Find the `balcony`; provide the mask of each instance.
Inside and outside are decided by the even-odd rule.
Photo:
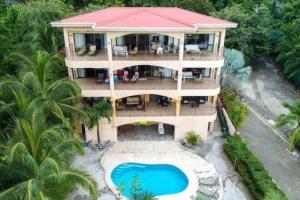
[[[210,78],[203,78],[200,80],[189,80],[191,79],[184,80],[183,78],[182,85],[182,89],[186,90],[193,89],[215,89],[220,87],[219,82],[220,81]]]
[[[108,58],[107,51],[103,51],[105,50],[101,51],[97,51],[93,54],[91,55],[87,53],[85,53],[80,55],[76,53],[71,53],[67,58],[74,61],[103,61],[108,60]]]
[[[168,52],[164,52],[161,54],[159,54],[147,51],[138,51],[138,52],[134,54],[122,55],[115,55],[113,56],[113,60],[120,61],[128,60],[130,61],[147,60],[154,60],[152,61],[159,60],[179,60],[179,56],[178,53]]]
[[[96,83],[96,79],[94,78],[80,78],[78,79],[74,79],[74,81],[78,84],[82,91],[83,90],[108,90],[110,89],[109,84],[100,83]]]
[[[212,103],[206,102],[205,102],[205,104],[200,104],[199,106],[193,107],[190,105],[181,105],[180,114],[180,116],[189,116],[206,115],[211,115],[216,113],[216,108]]]
[[[220,55],[216,52],[217,53],[211,52],[204,52],[194,53],[190,53],[186,51],[184,53],[184,58],[182,59],[189,61],[205,61],[220,60],[224,58],[223,56],[218,56]]]
[[[115,81],[115,89],[118,90],[176,90],[177,88],[177,81],[171,78],[165,78],[161,79],[156,77],[151,77],[147,78],[140,78],[137,82],[133,83],[128,82],[128,83],[121,80],[117,81]]]
[[[116,116],[121,117],[126,117],[153,116],[176,116],[176,108],[175,103],[168,106],[163,106],[155,102],[150,102],[148,103],[147,103],[144,110],[140,110],[133,107],[124,108],[124,110],[117,110],[116,115]],[[180,116],[192,116],[207,115],[211,115],[216,113],[216,108],[211,103],[207,102],[204,104],[202,104],[197,107],[191,107],[191,105],[181,105],[180,114]]]

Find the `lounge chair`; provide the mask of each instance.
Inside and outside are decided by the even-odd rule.
[[[86,52],[86,47],[84,46],[82,47],[81,47],[79,51],[78,50],[77,55],[79,55],[80,56],[85,54]]]
[[[135,47],[134,48],[131,52],[130,50],[129,53],[131,55],[136,55],[138,52],[138,47],[137,46]]]
[[[96,53],[96,45],[91,45],[90,47],[90,51],[89,49],[88,55],[95,55]]]

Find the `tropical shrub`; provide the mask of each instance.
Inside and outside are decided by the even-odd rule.
[[[245,120],[249,113],[249,111],[247,107],[239,101],[238,97],[237,97],[236,93],[233,89],[227,88],[223,88],[221,91],[220,96],[224,106],[233,124],[236,129],[239,129]]]
[[[246,143],[238,136],[229,136],[227,139],[227,143],[224,144],[224,150],[228,157],[230,158],[234,165],[235,170],[239,173],[243,181],[247,186],[255,198],[261,200],[267,200],[275,193],[280,200],[288,200],[286,196],[280,189],[277,184],[273,182],[272,178],[265,169],[262,164],[257,158],[249,149]]]
[[[194,146],[198,145],[201,141],[201,137],[197,134],[196,134],[192,131],[186,134],[186,140],[189,145]]]
[[[283,103],[283,106],[289,110],[289,112],[288,114],[284,114],[280,116],[275,126],[276,128],[283,127],[283,126],[288,125],[289,133],[289,150],[291,151],[293,150],[295,146],[299,149],[300,141],[300,101],[296,101],[295,103],[291,104],[287,103]]]

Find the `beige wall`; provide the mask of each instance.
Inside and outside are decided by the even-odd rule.
[[[167,124],[174,125],[175,128],[174,139],[177,140],[184,138],[186,133],[193,131],[200,136],[203,140],[207,140],[209,122],[213,122],[216,118],[216,114],[211,115],[195,116],[169,116],[161,117],[163,116],[151,117],[116,117],[115,126],[111,123],[110,123],[105,119],[100,120],[99,124],[100,126],[100,141],[106,141],[108,140],[113,141],[117,141],[117,127],[123,125],[136,123],[140,121],[159,122],[165,123]],[[87,141],[93,140],[91,141],[97,142],[97,134],[96,127],[93,130],[86,129],[86,135]]]

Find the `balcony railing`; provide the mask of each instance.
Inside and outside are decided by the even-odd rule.
[[[162,54],[158,54],[155,52],[143,51],[139,51],[131,55],[130,51],[127,55],[127,53],[120,55],[113,55],[113,60],[121,61],[122,60],[177,60],[179,59],[179,55],[177,51],[177,53],[169,52],[162,52]]]
[[[95,78],[80,78],[78,79],[74,79],[75,82],[79,85],[82,90],[108,90],[110,89],[109,84],[99,83],[97,83]]]
[[[204,103],[206,104],[198,104],[200,105],[196,107],[192,107],[189,103],[189,105],[181,105],[180,114],[180,116],[188,116],[205,115],[211,115],[216,113],[216,108],[212,103],[206,102]]]
[[[136,82],[124,82],[123,80],[115,81],[115,90],[177,90],[177,81],[171,78],[164,78],[162,79],[153,77],[151,78],[141,78]],[[208,78],[204,78],[200,80],[191,80],[187,79],[182,81],[182,90],[189,89],[214,89],[219,88],[219,82],[216,80]],[[109,84],[104,84],[102,81],[101,83],[96,81],[96,78],[90,77],[92,78],[84,78],[74,79],[75,82],[80,86],[82,90],[110,90]]]
[[[143,110],[137,109],[137,108],[133,106],[128,107],[124,106],[123,110],[117,110],[116,112],[116,116],[121,117],[132,117],[147,116],[151,117],[152,116],[176,116],[176,108],[175,103],[171,103],[171,105],[167,106],[163,106],[157,103],[153,102],[148,102]],[[211,115],[216,113],[216,107],[212,104],[208,102],[204,103],[206,104],[200,104],[200,105],[196,107],[192,107],[191,105],[181,105],[180,112],[180,116],[192,116],[207,115]]]
[[[219,56],[219,53],[217,52],[213,52],[201,51],[203,52],[196,53],[192,53],[184,52],[184,60],[190,60],[203,61],[218,60],[223,59],[223,56]]]
[[[151,78],[140,78],[137,82],[133,83],[127,82],[129,83],[122,81],[124,80],[115,81],[115,89],[118,90],[176,90],[177,88],[177,81],[171,78],[162,78],[162,79],[154,77],[149,77]]]
[[[108,60],[108,58],[107,51],[105,50],[103,51],[97,51],[93,54],[90,54],[87,52],[81,55],[79,55],[79,54],[75,52],[71,53],[68,57],[68,59],[78,61],[95,61]]]
[[[219,82],[219,80],[217,80],[210,78],[202,78],[199,80],[187,79],[183,79],[182,84],[182,89],[215,89],[220,87]]]

